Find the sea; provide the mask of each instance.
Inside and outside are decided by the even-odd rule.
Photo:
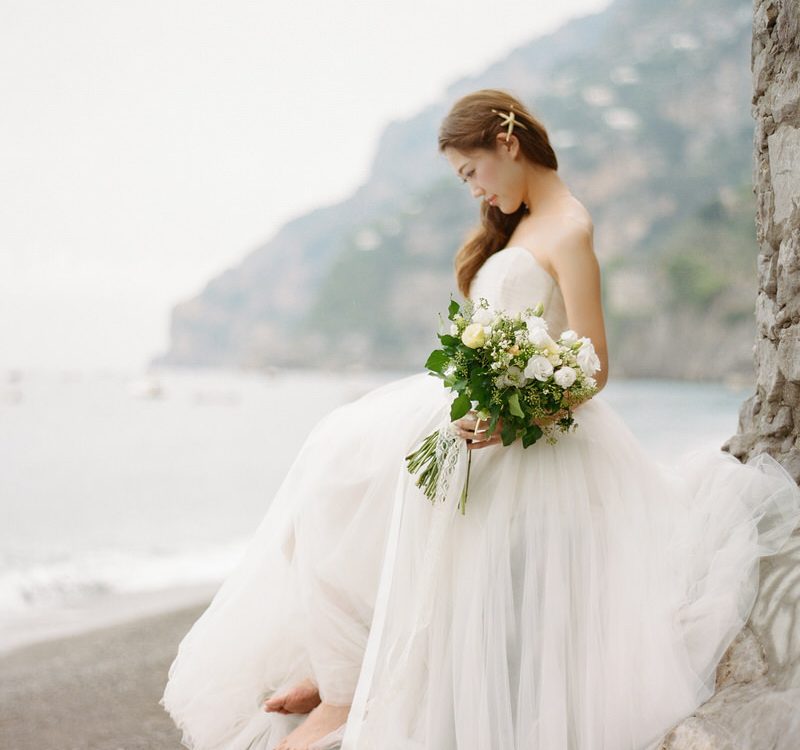
[[[0,370],[0,651],[209,600],[242,555],[306,436],[321,416],[377,386],[411,372],[347,372],[274,369],[268,371],[160,368],[139,372],[104,370]],[[615,408],[647,450],[666,463],[686,450],[710,444],[719,446],[736,431],[739,408],[754,387],[739,383],[612,379],[600,395]]]

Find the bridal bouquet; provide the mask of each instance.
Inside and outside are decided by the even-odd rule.
[[[430,353],[425,365],[431,375],[442,379],[445,386],[457,394],[452,403],[448,421],[423,439],[418,448],[404,458],[411,475],[419,473],[417,484],[432,502],[444,499],[451,475],[459,459],[463,439],[454,432],[452,423],[473,409],[480,420],[488,420],[488,435],[493,434],[502,417],[501,440],[506,447],[521,436],[523,447],[528,447],[542,437],[550,444],[557,443],[556,432],[566,432],[577,426],[572,415],[572,407],[591,397],[598,388],[593,376],[600,368],[600,362],[590,339],[565,329],[555,341],[549,334],[542,303],[513,316],[491,309],[486,299],[468,300],[461,307],[452,297],[448,310],[449,330],[443,320],[438,336],[443,347]],[[468,491],[471,450],[469,456],[465,483],[459,501],[460,510],[464,515]],[[543,429],[534,420],[551,417],[565,411]]]

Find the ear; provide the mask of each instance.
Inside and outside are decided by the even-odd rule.
[[[506,152],[510,157],[514,158],[518,152],[519,148],[519,142],[516,135],[512,133],[511,137],[507,141],[507,130],[503,130],[496,135],[496,146],[498,150]]]

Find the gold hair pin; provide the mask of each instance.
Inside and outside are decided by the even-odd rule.
[[[508,113],[504,113],[495,109],[490,110],[495,113],[503,119],[502,126],[508,125],[508,128],[506,140],[508,142],[512,133],[515,124],[524,129],[528,129],[523,123],[515,120],[515,113],[513,110],[513,105],[511,105]]]

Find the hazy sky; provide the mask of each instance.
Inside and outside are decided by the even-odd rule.
[[[562,0],[558,3],[460,0],[408,0],[404,3],[331,0],[296,3],[186,0],[0,1],[0,368],[111,369],[137,370],[167,346],[170,307],[198,292],[209,278],[238,261],[271,236],[288,219],[345,197],[365,180],[382,128],[393,119],[408,117],[440,97],[448,83],[483,68],[534,37],[553,30],[570,17],[600,10],[609,0]]]

